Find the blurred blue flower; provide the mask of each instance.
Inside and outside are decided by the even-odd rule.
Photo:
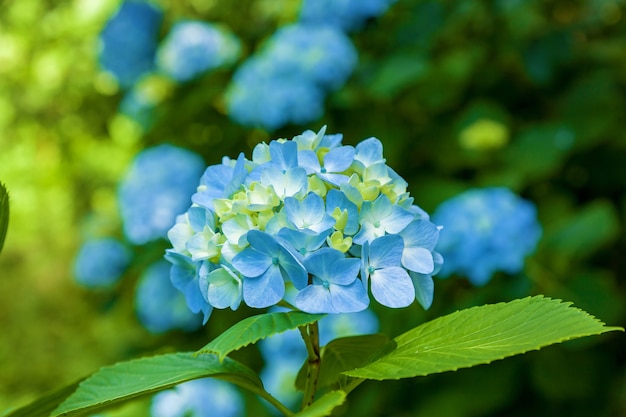
[[[269,129],[275,129],[289,123],[304,123],[317,119],[322,115],[324,97],[328,91],[336,90],[344,84],[352,72],[357,61],[357,52],[349,38],[334,28],[315,25],[294,24],[282,28],[269,38],[261,49],[240,66],[235,74],[226,94],[228,110],[231,117],[239,123],[246,125],[259,126]]]
[[[153,333],[163,333],[175,329],[180,329],[186,331],[194,331],[202,325],[202,318],[197,314],[193,314],[188,307],[183,294],[175,289],[170,281],[170,270],[171,266],[167,261],[161,260],[147,268],[138,281],[135,296],[135,309],[139,320],[146,329]]]
[[[466,276],[475,285],[482,285],[489,281],[492,275],[497,271],[516,273],[522,270],[524,263],[524,258],[534,250],[540,238],[542,231],[537,218],[536,207],[532,202],[522,199],[507,188],[486,188],[469,190],[442,203],[433,215],[433,222],[443,225],[436,248],[446,260],[439,275],[446,277],[453,273]]]
[[[101,43],[99,61],[102,68],[112,74],[123,89],[129,88],[134,84],[145,74],[154,68],[154,61],[157,44],[157,39],[163,15],[161,10],[151,3],[140,1],[124,1],[116,14],[107,22],[99,36]]]
[[[77,282],[82,285],[89,288],[104,288],[112,286],[120,279],[130,262],[132,254],[126,246],[116,239],[112,238],[100,238],[88,240],[84,243],[79,250],[74,262],[74,275]]]
[[[225,26],[198,21],[182,21],[175,24],[159,47],[157,54],[157,66],[165,74],[177,81],[182,82],[188,81],[212,69],[231,64],[238,58],[241,47],[239,40]]]
[[[161,392],[153,396],[150,411],[152,417],[239,417],[244,415],[244,399],[236,387],[227,382],[209,378],[191,380],[181,384],[172,389]]]
[[[361,29],[366,20],[383,14],[395,0],[303,0],[300,11],[300,21],[310,24],[321,25],[329,25],[345,31],[351,31]]]
[[[170,145],[164,144],[143,151],[136,156],[119,187],[118,197],[124,232],[129,241],[139,246],[153,240],[166,237],[168,229],[173,226],[177,215],[185,212],[189,205],[189,199],[196,189],[200,177],[204,169],[204,162],[200,156],[190,151]]]

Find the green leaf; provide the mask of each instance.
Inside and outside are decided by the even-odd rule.
[[[246,346],[266,337],[318,321],[324,315],[317,315],[293,311],[291,312],[270,313],[249,317],[239,322],[224,332],[198,351],[200,353],[215,353],[222,360],[231,352]]]
[[[2,251],[8,227],[9,215],[9,196],[7,191],[4,185],[0,182],[0,252]]]
[[[349,376],[368,379],[384,380],[421,376],[489,363],[493,361],[571,339],[622,329],[618,327],[608,327],[591,315],[564,302],[539,296],[502,303],[471,308],[450,314],[421,325],[395,338],[373,357],[370,363],[364,366],[344,373]]]
[[[49,417],[51,412],[55,409],[76,390],[79,385],[80,381],[78,381],[69,385],[53,391],[43,396],[31,403],[2,415],[2,417]]]
[[[51,417],[62,416],[77,416],[91,414],[115,404],[172,387],[182,382],[205,377],[212,377],[228,381],[263,396],[267,395],[263,388],[260,380],[253,371],[241,364],[228,358],[221,362],[216,355],[199,355],[189,352],[168,354],[128,361],[102,368],[97,372],[80,383],[77,390],[58,407],[52,412]]]
[[[294,415],[293,417],[322,417],[330,415],[336,407],[344,403],[347,394],[342,391],[332,391],[327,393],[302,411]]]

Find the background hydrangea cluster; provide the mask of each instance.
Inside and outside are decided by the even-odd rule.
[[[406,307],[416,299],[425,307],[429,307],[433,296],[432,275],[437,273],[444,259],[434,250],[440,229],[429,221],[428,215],[414,203],[407,190],[407,183],[384,162],[382,143],[376,138],[366,139],[354,147],[341,144],[342,135],[326,135],[323,127],[318,133],[307,131],[291,140],[280,139],[256,145],[250,161],[241,154],[236,160],[225,158],[222,164],[208,167],[201,179],[191,207],[167,234],[173,246],[165,257],[173,263],[172,281],[185,295],[192,312],[202,311],[206,321],[214,307],[237,309],[242,301],[250,307],[265,308],[283,301],[286,285],[296,287],[297,295],[289,301],[301,310],[312,313],[346,313],[362,311],[369,306],[369,289],[378,302],[389,307]]]
[[[446,277],[453,273],[468,277],[474,285],[485,285],[496,271],[503,271],[511,274],[517,273],[523,269],[525,257],[534,251],[541,235],[541,227],[537,219],[536,208],[534,204],[515,195],[511,190],[499,187],[469,190],[442,203],[433,214],[433,221],[446,225],[436,247],[445,257],[446,261],[441,270],[439,276]]]

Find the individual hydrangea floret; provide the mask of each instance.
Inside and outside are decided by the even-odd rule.
[[[185,214],[180,215],[168,234],[173,247],[167,251],[166,258],[172,262],[172,283],[185,294],[192,312],[203,311],[206,321],[213,308],[238,308],[242,303],[250,307],[265,308],[287,301],[302,311],[313,313],[351,313],[368,309],[370,292],[378,302],[389,307],[406,307],[416,300],[426,308],[431,305],[433,294],[432,276],[441,268],[442,258],[434,249],[439,235],[439,228],[429,221],[427,214],[416,205],[406,190],[406,182],[385,163],[381,141],[371,138],[354,147],[342,145],[342,135],[326,135],[323,127],[318,133],[307,131],[291,140],[281,139],[256,145],[251,161],[240,155],[236,160],[225,158],[220,165],[208,166],[192,199],[193,204]],[[332,177],[326,177],[323,167],[332,166]],[[285,298],[289,292],[295,292],[294,297]]]
[[[132,255],[131,251],[122,243],[118,240],[113,238],[99,238],[87,240],[80,248],[74,262],[74,275],[77,282],[82,285],[89,288],[105,288],[110,287],[117,283],[129,265]]]
[[[226,94],[226,99],[229,115],[237,122],[245,125],[276,129],[288,123],[302,124],[319,118],[323,113],[323,102],[326,94],[339,88],[346,82],[357,62],[357,51],[348,37],[340,31],[328,26],[294,24],[281,28],[268,39],[260,50],[245,61],[236,72]]]
[[[300,11],[300,21],[312,24],[323,24],[333,26],[345,31],[351,31],[361,29],[364,24],[367,20],[378,16],[384,13],[396,0],[303,0]]]
[[[121,87],[125,89],[132,87],[143,75],[151,71],[154,67],[154,59],[157,46],[158,34],[161,25],[163,14],[161,10],[151,3],[143,1],[124,1],[115,15],[106,23],[99,36],[101,44],[99,59],[101,67],[115,77]]]
[[[156,394],[152,399],[150,410],[151,417],[210,417],[214,416],[227,417],[244,417],[244,398],[234,385],[227,382],[211,378],[204,378],[185,382],[171,389]]]
[[[142,325],[152,333],[158,334],[177,329],[188,331],[194,331],[200,327],[202,321],[200,316],[191,312],[187,305],[183,294],[175,289],[170,281],[170,272],[171,266],[168,262],[161,260],[148,267],[139,279],[135,295],[135,308],[137,316]]]
[[[542,231],[538,221],[535,204],[521,198],[507,188],[494,187],[482,189],[471,189],[444,202],[439,206],[433,216],[434,221],[444,226],[436,248],[447,259],[441,270],[440,276],[446,277],[454,273],[465,276],[475,285],[485,285],[497,270],[512,274],[523,270],[524,258],[534,250],[540,238]]]
[[[157,66],[159,70],[176,81],[185,82],[197,77],[206,72],[224,66],[232,64],[239,56],[241,46],[239,41],[232,32],[222,25],[212,24],[200,21],[180,21],[173,26],[167,36],[162,42],[157,52]]]
[[[144,244],[150,241],[166,237],[167,232],[175,224],[176,216],[184,212],[189,205],[188,201],[196,188],[198,180],[202,174],[204,162],[200,156],[193,152],[172,145],[164,144],[144,150],[136,156],[121,183],[118,192],[118,197],[124,232],[129,241],[138,245]]]

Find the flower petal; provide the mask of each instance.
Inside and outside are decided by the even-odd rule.
[[[253,248],[246,248],[232,259],[232,264],[235,269],[244,276],[249,278],[261,276],[272,264],[272,258],[264,254]]]
[[[285,290],[284,282],[278,266],[271,266],[265,273],[255,278],[243,278],[243,299],[248,306],[256,308],[263,308],[268,307],[277,303],[281,300],[284,294]]]
[[[321,313],[336,313],[331,300],[331,294],[329,290],[322,285],[308,285],[298,293],[295,299],[295,306],[305,312],[314,314]]]
[[[412,282],[406,270],[400,267],[389,267],[377,270],[370,275],[371,283],[371,292],[375,299],[380,303],[386,306],[394,308],[405,307],[411,304],[415,298],[415,290]]]
[[[402,254],[402,264],[406,269],[423,274],[429,274],[433,273],[435,265],[432,253],[428,249],[420,247],[411,247],[409,248],[405,247]]]

